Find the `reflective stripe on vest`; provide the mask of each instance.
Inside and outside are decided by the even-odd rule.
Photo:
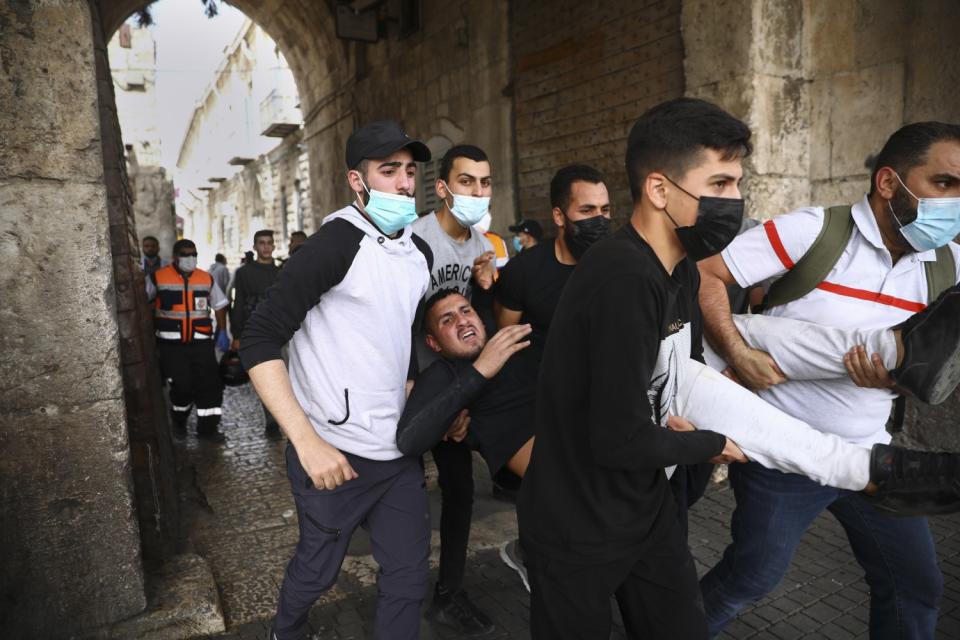
[[[197,268],[185,278],[172,264],[156,271],[154,276],[158,293],[154,303],[156,336],[162,340],[174,340],[185,343],[195,340],[206,340],[211,338],[213,333],[209,302],[213,281],[208,273]]]

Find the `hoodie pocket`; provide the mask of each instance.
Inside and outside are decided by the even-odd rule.
[[[329,419],[326,421],[330,424],[336,426],[340,426],[346,423],[350,417],[350,406],[349,389],[345,387],[343,391],[344,401],[344,411],[343,418],[339,420]]]

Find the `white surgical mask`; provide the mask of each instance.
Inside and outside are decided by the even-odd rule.
[[[910,191],[897,174],[895,174],[903,187],[918,203],[916,219],[903,226],[888,200],[888,206],[893,214],[894,219],[900,227],[901,234],[915,250],[919,252],[935,249],[946,245],[960,233],[960,198],[956,197],[946,198],[919,198]]]
[[[401,194],[392,194],[367,188],[361,177],[361,183],[368,193],[369,198],[363,209],[379,230],[388,235],[393,235],[417,219],[416,206],[414,197]]]
[[[177,261],[178,267],[182,272],[189,273],[195,270],[197,266],[197,256],[191,256],[187,257],[185,256],[180,256]]]
[[[474,228],[483,235],[489,231],[492,219],[489,209],[484,215],[478,222],[474,224]]]
[[[463,226],[468,227],[472,226],[481,220],[489,211],[490,197],[479,197],[456,194],[452,192],[444,180],[443,182],[444,186],[453,199],[453,203],[450,207],[450,211],[454,216]]]

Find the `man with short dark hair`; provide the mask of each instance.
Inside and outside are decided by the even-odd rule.
[[[191,240],[181,238],[173,246],[173,262],[150,275],[147,280],[147,298],[154,302],[155,330],[162,376],[170,381],[171,416],[175,435],[182,436],[186,431],[186,424],[192,405],[197,404],[197,437],[219,443],[226,440],[218,428],[221,420],[223,388],[214,351],[215,335],[210,316],[211,308],[215,313],[218,329],[226,330],[226,308],[229,303],[224,294],[209,273],[197,268],[197,248]]]
[[[231,324],[233,335],[231,350],[237,352],[240,348],[240,339],[247,321],[268,290],[276,281],[280,268],[276,265],[273,257],[274,243],[273,230],[263,229],[255,232],[253,243],[256,260],[247,262],[237,269],[234,279],[234,300],[231,312]],[[277,439],[281,436],[277,422],[262,403],[265,422],[265,434],[268,438]]]
[[[551,180],[550,189],[551,215],[558,232],[553,242],[539,244],[523,252],[512,260],[502,269],[494,291],[495,298],[494,311],[498,327],[528,322],[533,328],[532,336],[533,352],[537,358],[541,354],[557,304],[564,287],[578,260],[592,244],[610,234],[610,201],[603,175],[592,167],[584,165],[570,165],[557,171]]]
[[[570,276],[551,323],[539,376],[536,445],[519,494],[518,521],[531,584],[532,638],[608,638],[611,624],[610,597],[616,596],[629,637],[704,638],[706,633],[695,568],[683,535],[668,477],[677,464],[699,464],[710,459],[743,461],[742,451],[724,436],[707,431],[677,432],[664,428],[675,407],[687,359],[701,357],[696,260],[719,250],[737,234],[743,211],[738,188],[742,159],[751,152],[749,128],[712,104],[685,97],[656,106],[639,118],[628,138],[626,164],[634,204],[629,223],[585,253]]]
[[[429,148],[408,136],[396,122],[379,121],[353,131],[346,144],[346,180],[355,197],[354,203],[326,217],[320,229],[291,258],[248,321],[241,339],[241,358],[260,397],[288,437],[287,473],[297,508],[300,538],[282,583],[272,634],[278,640],[303,639],[308,612],[316,600],[334,585],[354,531],[361,525],[369,532],[374,557],[380,565],[374,634],[379,638],[415,640],[419,637],[420,607],[428,587],[430,527],[429,509],[421,461],[401,454],[396,445],[396,425],[405,401],[405,384],[411,361],[411,331],[416,311],[430,282],[431,250],[409,227],[416,216],[415,199],[416,163],[430,160]],[[289,342],[289,374],[280,350]]]
[[[294,254],[307,239],[307,235],[303,230],[298,230],[291,233],[288,245],[288,258]]]
[[[168,262],[159,256],[159,242],[156,237],[147,235],[142,240],[142,254],[140,264],[142,270],[146,276],[150,276],[160,268],[167,266]]]
[[[488,290],[492,285],[495,271],[493,246],[473,226],[489,213],[490,200],[493,193],[493,181],[490,163],[484,150],[472,145],[455,145],[443,156],[438,177],[434,186],[441,203],[437,210],[418,219],[412,224],[413,231],[428,244],[433,256],[430,284],[424,296],[425,300],[442,289],[454,289],[471,300],[476,289]],[[440,547],[438,579],[433,600],[426,614],[428,620],[451,626],[460,634],[470,636],[486,634],[494,629],[491,620],[471,602],[463,588],[463,583],[474,493],[472,457],[470,447],[455,441],[437,443],[432,451],[441,490]],[[425,334],[422,330],[417,333],[415,345],[420,371],[437,359],[436,353],[427,346]]]
[[[513,244],[514,249],[518,254],[530,249],[537,245],[542,238],[543,233],[541,225],[535,220],[528,220],[524,219],[514,225],[509,225],[508,230],[514,233]]]
[[[767,309],[764,314],[807,321],[837,329],[895,326],[935,301],[929,282],[937,264],[948,266],[948,284],[960,280],[960,247],[950,241],[960,232],[960,125],[930,122],[907,125],[892,135],[877,158],[868,195],[848,208],[805,207],[776,217],[742,235],[721,253],[700,264],[703,281],[700,297],[707,335],[740,380],[773,406],[865,449],[884,445],[891,439],[885,428],[895,394],[890,388],[893,383],[879,357],[863,360],[870,372],[861,387],[845,376],[824,380],[787,379],[786,362],[777,362],[768,352],[746,346],[731,316],[724,292],[725,283],[746,286],[773,279],[771,290],[811,251],[830,217],[841,216],[849,222],[849,232],[836,263],[823,265],[826,276],[806,294]],[[859,495],[819,486],[796,474],[773,473],[751,463],[732,469],[729,477],[738,502],[731,524],[733,540],[718,564],[705,575],[701,583],[711,635],[715,635],[744,608],[773,590],[787,571],[795,549],[807,527],[822,510],[828,509],[844,528],[871,590],[870,637],[932,638],[935,631],[942,580],[928,523],[924,518],[892,518]],[[947,348],[947,341],[935,341],[926,347],[928,355]],[[901,381],[923,367],[899,372]]]
[[[227,267],[227,261],[225,256],[221,253],[215,254],[215,262],[210,265],[209,272],[223,292],[227,291],[230,281],[231,275]]]

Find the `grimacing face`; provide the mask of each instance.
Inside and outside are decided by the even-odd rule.
[[[486,343],[485,329],[482,322],[468,300],[460,294],[452,294],[442,299],[433,305],[427,314],[427,335],[426,340],[429,347],[446,358],[471,360],[477,357]]]

